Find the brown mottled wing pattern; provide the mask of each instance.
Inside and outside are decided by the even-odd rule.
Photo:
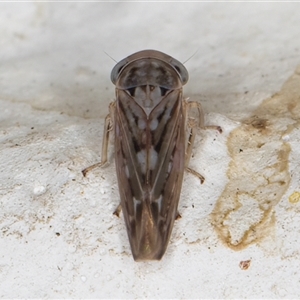
[[[135,260],[160,259],[163,255],[167,247],[174,221],[176,217],[184,170],[185,146],[185,120],[181,89],[169,91],[161,101],[150,113],[148,119],[144,111],[126,91],[118,90],[114,120],[115,124],[115,152],[117,175],[119,184],[122,210],[126,212],[124,216],[133,255]]]

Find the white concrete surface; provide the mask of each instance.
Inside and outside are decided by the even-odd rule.
[[[36,2],[32,3],[0,3],[0,196],[0,298],[300,298],[299,215],[300,107],[300,32],[299,3],[51,3]],[[110,72],[115,63],[103,51],[118,60],[141,49],[158,49],[184,62],[198,49],[198,53],[185,63],[191,77],[185,89],[185,95],[202,103],[207,113],[207,123],[221,125],[225,132],[221,135],[212,131],[202,132],[197,139],[191,166],[207,178],[202,186],[190,173],[185,175],[180,205],[181,219],[176,222],[166,254],[160,262],[135,263],[132,259],[122,215],[120,220],[111,214],[120,201],[113,162],[105,168],[92,171],[87,178],[82,178],[81,169],[99,161],[104,118],[108,104],[114,97],[114,87],[110,80]],[[242,267],[249,260],[250,268]]]

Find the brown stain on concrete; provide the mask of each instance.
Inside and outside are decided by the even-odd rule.
[[[274,208],[282,198],[290,183],[290,175],[288,165],[291,147],[282,137],[300,125],[300,66],[294,74],[290,77],[279,92],[264,101],[256,110],[250,118],[243,120],[241,126],[232,131],[227,142],[228,151],[231,159],[227,173],[229,181],[217,202],[211,215],[212,223],[220,238],[227,246],[235,250],[240,250],[254,243],[258,243],[270,234],[274,228],[275,222]]]

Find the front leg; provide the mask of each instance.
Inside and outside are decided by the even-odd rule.
[[[107,162],[108,158],[108,146],[111,132],[113,129],[113,117],[112,119],[114,108],[114,103],[115,102],[111,103],[109,109],[110,109],[110,113],[106,116],[105,121],[103,137],[102,146],[101,162],[95,164],[88,167],[83,170],[82,169],[83,176],[86,176],[87,173],[92,170],[98,167],[101,167]]]
[[[185,161],[185,170],[199,178],[201,184],[204,182],[205,178],[199,173],[192,169],[188,167],[191,156],[194,143],[198,128],[199,129],[209,129],[218,130],[221,134],[223,129],[219,126],[205,126],[204,121],[204,113],[201,104],[198,102],[194,101],[192,102],[186,102],[186,109],[187,125],[188,135],[186,148]]]
[[[114,128],[113,123],[113,119],[115,107],[115,102],[111,102],[109,108],[110,113],[106,116],[105,121],[103,137],[102,146],[101,162],[95,164],[88,167],[83,170],[82,171],[84,178],[88,172],[98,167],[101,167],[107,163],[108,159],[108,149],[109,141],[111,136],[111,132]],[[113,214],[119,217],[119,215],[121,211],[121,205],[119,204]]]

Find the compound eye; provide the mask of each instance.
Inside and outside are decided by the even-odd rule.
[[[115,84],[120,73],[126,64],[128,63],[127,58],[125,58],[115,65],[116,66],[112,69],[111,74],[111,81]]]
[[[186,68],[185,68],[183,64],[182,64],[178,61],[174,59],[172,59],[172,61],[170,63],[175,69],[180,76],[180,77],[183,85],[184,84],[188,81],[188,72]]]

